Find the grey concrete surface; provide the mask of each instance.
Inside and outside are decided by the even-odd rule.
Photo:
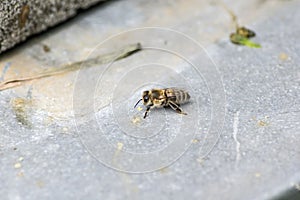
[[[2,113],[0,123],[0,199],[250,199],[262,199],[299,198],[300,167],[300,83],[299,58],[300,46],[298,40],[300,29],[298,22],[300,18],[298,10],[299,1],[224,1],[226,5],[236,13],[240,23],[254,30],[258,34],[253,40],[261,44],[262,49],[254,49],[229,43],[229,35],[234,29],[228,14],[217,2],[197,1],[113,1],[81,15],[71,22],[50,31],[1,56],[0,63],[3,80],[30,75],[65,64],[114,51],[131,43],[140,42],[145,48],[140,52],[110,65],[101,65],[71,73],[30,82],[13,89],[0,92],[0,109]],[[184,87],[191,93],[192,101],[181,107],[188,112],[188,116],[181,116],[169,109],[157,109],[152,111],[146,120],[139,119],[145,110],[132,109],[142,90],[159,86],[171,86]],[[51,51],[43,51],[43,45],[47,45]],[[296,194],[291,197],[286,194]]]

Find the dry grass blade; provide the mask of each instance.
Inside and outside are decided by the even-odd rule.
[[[60,68],[58,68],[46,71],[32,76],[16,78],[5,81],[1,83],[0,84],[0,91],[19,86],[23,83],[29,81],[35,80],[52,76],[63,74],[69,72],[78,70],[83,67],[86,68],[90,67],[96,64],[104,64],[116,61],[127,57],[141,50],[142,48],[140,43],[135,44],[129,45],[118,51],[104,55],[102,55],[89,59],[77,62],[70,64],[64,65]]]

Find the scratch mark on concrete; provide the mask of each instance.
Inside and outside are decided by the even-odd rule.
[[[9,62],[7,62],[4,67],[2,71],[2,73],[0,77],[0,81],[3,81],[4,79],[4,77],[7,71],[11,65],[11,63]]]
[[[238,111],[234,114],[233,129],[233,138],[236,143],[236,165],[240,159],[240,143],[237,138],[238,131],[239,121],[239,111]]]

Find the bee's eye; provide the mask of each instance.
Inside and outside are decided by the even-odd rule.
[[[148,95],[144,96],[144,100],[146,103],[149,99],[149,98]]]

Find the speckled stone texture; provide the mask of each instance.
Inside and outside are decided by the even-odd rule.
[[[0,53],[12,47],[20,42],[25,40],[31,35],[38,33],[45,30],[49,27],[53,26],[73,16],[77,13],[79,9],[85,9],[94,4],[104,0],[66,0],[62,1],[58,0],[50,0],[46,1],[40,0],[4,0],[0,2]]]
[[[0,200],[59,200],[63,199],[114,200],[170,200],[195,199],[216,200],[259,200],[300,199],[300,51],[299,34],[300,0],[245,1],[227,0],[222,1],[237,15],[239,24],[255,31],[256,35],[251,41],[261,44],[262,48],[252,48],[230,44],[229,34],[234,31],[230,16],[223,7],[211,1],[189,0],[156,1],[142,0],[110,1],[87,11],[58,27],[0,55],[0,81],[24,77],[86,59],[116,51],[133,43],[140,42],[144,50],[109,65],[97,65],[77,71],[24,83],[20,86],[0,92]],[[143,110],[133,109],[134,105],[141,96],[140,88],[168,85],[172,87],[181,84],[187,88],[196,88],[190,91],[191,102],[181,107],[189,114],[182,117],[170,109],[152,109],[147,119],[136,120],[142,118],[145,108],[140,105]],[[166,161],[180,151],[191,134],[195,134],[188,149],[174,163],[153,172],[143,173],[127,173],[119,170],[132,165],[131,172],[140,166],[145,167]],[[166,27],[182,33],[201,44],[216,65],[219,72],[214,74],[205,56],[185,38],[166,32]],[[167,156],[140,162],[132,162],[137,156],[130,159],[124,156],[125,151],[147,156],[167,150],[171,144],[177,144]],[[225,111],[224,124],[217,142],[210,130],[222,123],[213,123],[212,119],[220,118]],[[201,69],[201,76],[185,61],[184,56]],[[203,152],[215,143],[211,152],[203,158]],[[130,129],[134,123],[140,124],[138,129]],[[200,115],[193,116],[198,104]],[[155,32],[143,27],[158,27]],[[223,87],[217,87],[220,80],[222,76]],[[182,125],[183,131],[178,132],[178,124]],[[217,109],[221,101],[224,108]],[[179,78],[186,78],[187,84]],[[157,134],[152,130],[162,130]],[[50,49],[45,52],[44,45]],[[220,98],[223,92],[226,98]]]

